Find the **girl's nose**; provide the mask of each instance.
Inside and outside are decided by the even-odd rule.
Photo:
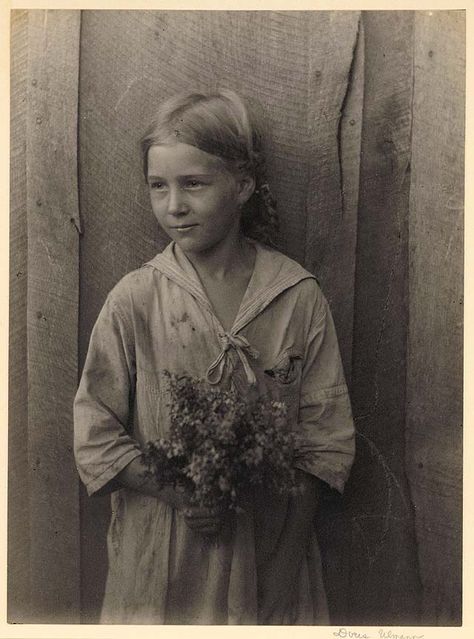
[[[186,213],[188,209],[184,192],[178,188],[172,188],[169,190],[168,203],[168,214],[173,215],[181,215]]]

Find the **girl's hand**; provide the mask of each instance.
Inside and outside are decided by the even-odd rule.
[[[221,528],[228,514],[227,510],[220,506],[211,508],[198,506],[192,506],[188,505],[183,511],[186,523],[191,529],[204,535],[209,535],[211,536],[217,534]]]
[[[121,485],[146,495],[154,497],[171,507],[176,509],[181,510],[189,505],[189,501],[186,492],[180,487],[174,488],[171,486],[159,487],[154,478],[147,475],[147,469],[141,457],[138,457],[133,460],[118,474],[116,478]]]
[[[178,488],[174,488],[171,486],[166,486],[159,490],[156,495],[159,499],[167,504],[172,507],[178,510],[182,510],[189,506],[189,499],[186,493],[183,489]]]

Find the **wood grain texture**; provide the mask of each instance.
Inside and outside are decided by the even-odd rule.
[[[230,87],[262,102],[274,137],[269,147],[269,181],[279,201],[283,250],[315,272],[330,302],[336,321],[346,373],[350,379],[358,434],[357,460],[343,499],[328,496],[318,521],[333,624],[460,624],[461,551],[462,275],[464,16],[462,12],[364,12],[360,22],[358,12],[187,12],[132,11],[84,12],[80,39],[80,12],[20,11],[12,13],[12,96],[9,507],[9,621],[71,622],[82,621],[95,622],[103,590],[108,500],[80,498],[72,454],[72,403],[77,381],[77,339],[84,360],[91,327],[108,291],[122,275],[141,264],[168,243],[153,219],[141,173],[137,141],[158,102],[175,91]],[[80,165],[76,164],[79,55],[81,72],[79,113]],[[80,323],[77,327],[79,236],[81,230]],[[77,168],[83,221],[79,219]]]
[[[168,241],[154,221],[143,181],[137,149],[137,141],[159,102],[164,98],[179,91],[232,87],[251,97],[259,98],[264,105],[275,140],[275,151],[272,155],[269,170],[270,180],[278,200],[282,221],[282,236],[292,255],[304,261],[304,221],[306,213],[305,195],[307,176],[307,119],[306,115],[308,60],[307,47],[308,22],[305,14],[269,12],[114,12],[85,12],[82,40],[81,150],[84,160],[81,164],[82,204],[86,215],[91,210],[83,240],[84,250],[97,261],[88,265],[87,292],[91,300],[90,315],[94,318],[103,301],[104,294],[126,272],[136,267],[164,246]],[[93,241],[100,250],[92,250]]]
[[[333,303],[346,365],[350,365],[352,298],[350,291],[353,283],[358,149],[361,121],[361,65],[352,66],[357,35],[358,12],[178,11],[87,11],[83,13],[81,40],[80,148],[80,185],[84,235],[81,240],[80,337],[81,362],[85,357],[90,331],[105,297],[117,280],[161,250],[168,241],[153,220],[141,171],[137,142],[159,101],[179,91],[202,90],[230,87],[263,104],[272,138],[269,148],[268,178],[280,206],[282,250],[308,267],[323,270],[324,287]],[[105,570],[103,558],[105,530],[108,518],[106,501],[81,499],[83,598],[84,620],[96,619]],[[322,237],[336,241],[330,247],[340,251],[341,269],[329,269],[329,262],[335,259]],[[343,216],[341,197],[341,163],[347,196]],[[315,147],[316,136],[322,140],[324,152]],[[308,198],[310,180],[313,188]]]
[[[329,119],[327,130],[314,135],[312,156],[314,160],[313,175],[308,193],[309,206],[307,228],[307,264],[314,269],[329,300],[338,330],[339,341],[347,381],[351,389],[352,328],[359,186],[359,177],[364,79],[364,39],[363,24],[358,14],[338,14],[341,23],[337,34],[331,33],[330,43],[346,41],[344,60],[345,74],[342,65],[337,74],[330,59],[325,64],[329,87],[319,89],[331,105],[332,116],[327,119],[327,105],[320,112],[317,128],[324,128],[321,123]],[[350,622],[349,597],[352,559],[349,516],[342,499],[331,494],[322,500],[318,512],[316,524],[323,561],[325,582],[332,624]],[[320,150],[319,134],[327,150],[332,156],[330,166]],[[312,75],[314,84],[313,93],[318,90],[319,68]],[[318,174],[324,176],[319,181]]]
[[[30,603],[29,582],[30,576],[29,553],[30,542],[29,525],[29,501],[27,451],[28,417],[26,304],[27,300],[27,239],[25,130],[26,126],[26,107],[28,20],[27,11],[13,11],[11,18],[11,163],[10,200],[10,302],[9,325],[9,415],[8,532],[8,619],[21,621],[27,618]]]
[[[78,621],[79,602],[78,480],[72,453],[72,404],[77,385],[78,257],[78,236],[79,216],[77,174],[77,120],[80,11],[29,11],[28,25],[27,172],[28,250],[28,293],[27,300],[28,360],[28,454],[30,479],[31,583],[32,600],[29,615],[32,622],[70,623]]]
[[[410,173],[411,115],[413,75],[413,12],[363,12],[365,39],[365,79],[356,263],[352,397],[358,435],[356,460],[344,500],[351,533],[351,575],[348,607],[352,623],[375,624],[416,624],[419,610],[419,579],[413,525],[413,511],[405,475],[405,388],[408,305],[407,246]]]
[[[309,144],[308,179],[306,187],[305,264],[318,278],[332,310],[338,334],[346,375],[350,376],[352,342],[353,303],[357,214],[363,95],[363,55],[362,38],[358,39],[360,12],[317,12],[310,14],[308,97],[308,122]]]
[[[415,57],[412,171],[409,226],[410,301],[409,350],[407,384],[407,468],[416,515],[416,529],[423,593],[423,622],[427,625],[457,625],[461,623],[462,442],[463,207],[464,166],[465,16],[463,11],[417,12],[415,22]]]

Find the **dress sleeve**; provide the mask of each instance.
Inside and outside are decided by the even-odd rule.
[[[313,314],[303,363],[296,447],[296,467],[316,476],[340,492],[342,492],[353,462],[355,450],[355,433],[349,396],[342,365],[334,323],[326,300],[321,293],[320,302]]]
[[[74,450],[78,471],[89,495],[99,492],[110,492],[118,487],[112,480],[128,463],[141,454],[138,444],[130,435],[128,426],[133,399],[135,384],[135,365],[134,342],[131,328],[116,305],[109,296],[99,316],[92,332],[87,356],[81,379],[74,403]]]

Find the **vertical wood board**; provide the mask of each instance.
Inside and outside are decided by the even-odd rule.
[[[29,530],[29,498],[27,464],[28,407],[27,402],[27,341],[26,318],[27,280],[27,224],[26,201],[26,164],[25,149],[28,24],[27,11],[13,11],[11,15],[11,129],[10,192],[10,272],[9,323],[9,424],[8,447],[9,464],[8,481],[8,620],[17,621],[26,619],[30,606],[29,581],[30,577],[29,554],[30,541]]]
[[[465,49],[465,16],[463,11],[424,11],[416,13],[415,30],[415,65],[413,119],[413,152],[409,226],[410,278],[410,312],[407,393],[407,469],[416,512],[416,528],[423,593],[423,622],[428,625],[458,625],[461,621],[462,441],[462,393],[463,255]]]
[[[350,616],[353,623],[374,624],[415,624],[418,617],[418,578],[413,526],[413,512],[404,469],[405,437],[405,392],[408,282],[407,273],[408,206],[409,200],[413,46],[413,12],[396,11],[384,12],[363,12],[365,40],[365,79],[358,221],[353,350],[353,403],[357,432],[357,456],[345,498],[351,536],[351,576],[349,600]]]
[[[78,257],[79,212],[77,176],[77,112],[80,11],[30,11],[28,25],[27,176],[28,254],[28,453],[30,481],[31,577],[31,597],[30,622],[72,623],[78,620],[79,603],[78,482],[72,451],[72,404],[77,385]]]
[[[309,82],[309,128],[311,132],[311,159],[307,200],[308,204],[306,250],[306,266],[315,272],[329,301],[335,321],[347,381],[350,388],[355,257],[364,76],[364,35],[359,12],[328,14],[327,39],[318,56],[311,54]],[[349,585],[351,554],[347,534],[348,527],[341,512],[341,500],[334,497],[323,501],[319,509],[316,524],[323,560],[325,582],[332,623],[347,623]],[[332,49],[342,42],[346,43],[339,53]]]
[[[351,389],[354,306],[354,291],[357,242],[357,226],[358,212],[363,113],[365,60],[365,41],[363,20],[359,17],[357,39],[350,71],[348,89],[342,105],[338,139],[341,177],[341,216],[339,228],[338,257],[345,257],[340,269],[335,267],[334,256],[332,256],[332,272],[342,271],[339,287],[333,287],[336,302],[336,321],[338,329],[339,343],[348,384]],[[340,320],[337,309],[341,309],[341,316]]]
[[[307,268],[316,274],[327,297],[334,316],[346,373],[350,376],[353,311],[353,284],[354,278],[359,166],[361,137],[363,88],[363,59],[362,38],[358,38],[360,12],[312,12],[310,19],[308,92],[308,122],[309,144],[308,183],[306,187],[305,260]]]

